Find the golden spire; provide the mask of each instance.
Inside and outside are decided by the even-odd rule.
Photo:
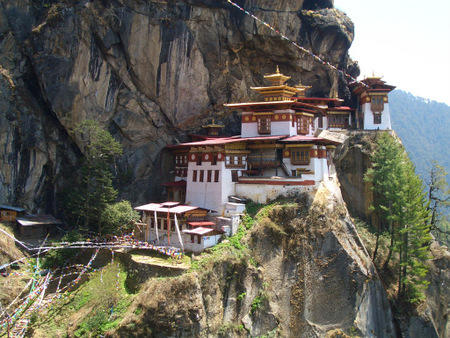
[[[285,82],[291,78],[290,76],[286,76],[281,73],[280,72],[279,67],[277,64],[276,73],[272,74],[264,75],[264,78],[269,80],[272,84],[274,86],[280,86],[284,84]]]

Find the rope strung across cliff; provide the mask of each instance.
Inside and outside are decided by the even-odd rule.
[[[269,24],[243,8],[231,0],[227,0],[227,2],[234,6],[243,12],[267,27],[283,39],[291,43],[297,48],[303,52],[311,56],[314,60],[323,64],[334,70],[338,71],[339,73],[353,81],[360,83],[365,86],[367,85],[357,80],[357,79],[346,73],[330,63],[324,60],[307,49],[303,47],[296,42],[290,39],[278,30],[273,27]]]

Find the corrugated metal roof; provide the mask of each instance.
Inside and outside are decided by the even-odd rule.
[[[61,220],[55,218],[54,216],[46,214],[39,214],[37,215],[29,215],[18,218],[15,220],[22,226],[29,226],[48,225],[58,225],[62,224]]]
[[[183,230],[183,233],[197,235],[204,235],[209,233],[215,231],[214,229],[208,228],[199,227],[191,230]]]
[[[13,210],[11,211],[22,212],[27,210],[25,209],[20,207],[16,207],[4,205],[0,205],[0,209]]]
[[[163,212],[173,214],[179,214],[194,210],[200,208],[195,206],[179,205],[172,207],[164,207],[163,204],[155,203],[152,203],[144,205],[133,208],[136,210],[143,211],[148,211],[152,212],[156,211],[159,212]]]
[[[180,202],[174,202],[169,201],[161,203],[162,206],[169,207],[173,207],[180,204]]]

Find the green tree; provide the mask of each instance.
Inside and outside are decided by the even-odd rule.
[[[378,216],[377,239],[374,255],[375,260],[380,233],[387,230],[390,236],[389,252],[382,269],[386,271],[394,252],[398,252],[398,267],[397,271],[398,289],[398,300],[407,298],[411,302],[416,302],[423,298],[423,290],[427,284],[424,278],[428,270],[425,261],[429,258],[428,254],[429,250],[428,245],[431,239],[429,232],[430,228],[428,221],[429,217],[428,205],[421,180],[415,173],[415,168],[400,143],[387,133],[383,133],[377,139],[375,151],[371,156],[372,166],[367,172],[365,176],[366,181],[371,182],[374,195],[374,201],[372,208]]]
[[[372,167],[368,169],[365,175],[365,180],[372,183],[372,189],[374,196],[374,201],[371,207],[378,219],[378,224],[376,227],[376,242],[372,260],[376,260],[379,244],[379,238],[382,233],[386,231],[390,233],[391,240],[388,257],[384,264],[387,266],[391,258],[394,245],[395,231],[395,223],[398,218],[399,210],[399,206],[398,202],[401,198],[402,192],[401,188],[404,183],[404,178],[402,175],[402,159],[403,149],[397,141],[387,133],[383,133],[377,138],[376,147],[376,151],[372,154],[371,159]]]
[[[78,135],[82,143],[81,149],[84,155],[85,163],[81,169],[81,181],[73,190],[70,197],[69,209],[76,220],[76,225],[85,230],[96,230],[101,234],[101,227],[102,213],[106,206],[114,201],[117,196],[117,190],[113,188],[112,183],[113,176],[111,172],[111,167],[116,157],[122,154],[122,149],[120,143],[114,139],[108,131],[103,130],[97,121],[87,120],[75,126],[74,133]]]
[[[133,226],[132,221],[139,219],[139,213],[133,209],[129,201],[123,201],[112,204],[108,204],[105,208],[102,213],[102,227],[104,231],[110,234],[120,234],[132,230]]]
[[[448,246],[450,243],[450,223],[448,218],[450,206],[450,188],[447,181],[448,174],[443,166],[440,165],[434,160],[430,173],[430,178],[428,182],[429,189],[428,192],[428,197],[430,202],[429,209],[431,213],[430,222],[432,233],[439,242]]]
[[[432,238],[430,234],[428,203],[424,189],[422,180],[416,175],[414,166],[408,157],[405,155],[404,170],[404,174],[407,182],[403,188],[404,192],[402,204],[403,211],[399,220],[399,236],[397,240],[396,250],[399,254],[398,287],[398,293],[397,297],[398,301],[405,297],[412,303],[418,302],[424,298],[423,292],[429,283],[425,279],[429,267],[425,263],[429,258],[429,244]]]

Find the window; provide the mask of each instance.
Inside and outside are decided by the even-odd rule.
[[[349,119],[347,115],[330,115],[329,118],[329,128],[347,128],[348,126],[348,121]]]
[[[192,181],[195,182],[197,182],[197,170],[193,170],[193,177]]]
[[[214,181],[215,182],[219,182],[219,170],[215,170]]]
[[[310,120],[308,117],[302,116],[297,118],[297,133],[305,135],[309,133],[309,128]]]
[[[373,117],[374,118],[374,122],[372,123],[377,124],[381,124],[381,114],[374,114]]]
[[[323,129],[323,116],[319,116],[318,119],[318,128]]]
[[[207,173],[207,182],[211,182],[212,178],[212,170],[208,170]]]
[[[379,97],[375,97],[377,98],[372,98],[371,105],[371,110],[374,112],[382,112],[384,109],[384,105],[383,98]]]
[[[236,170],[232,170],[234,171],[231,171],[232,178],[232,182],[237,182],[238,180],[238,171]]]
[[[310,162],[310,151],[309,149],[305,149],[303,150],[292,150],[291,153],[291,163],[295,165],[308,165]]]
[[[212,155],[211,165],[212,164],[213,165],[217,165],[217,155]]]
[[[199,182],[203,182],[204,180],[204,170],[200,170],[200,177]]]
[[[259,117],[258,120],[258,133],[261,134],[270,134],[271,132],[271,117],[269,116],[265,116],[263,117]]]
[[[196,163],[197,165],[201,165],[202,163],[202,154],[198,154],[197,157]]]
[[[246,164],[246,157],[241,155],[228,155],[230,156],[226,156],[226,160],[225,165],[226,163],[226,168],[245,168]]]

